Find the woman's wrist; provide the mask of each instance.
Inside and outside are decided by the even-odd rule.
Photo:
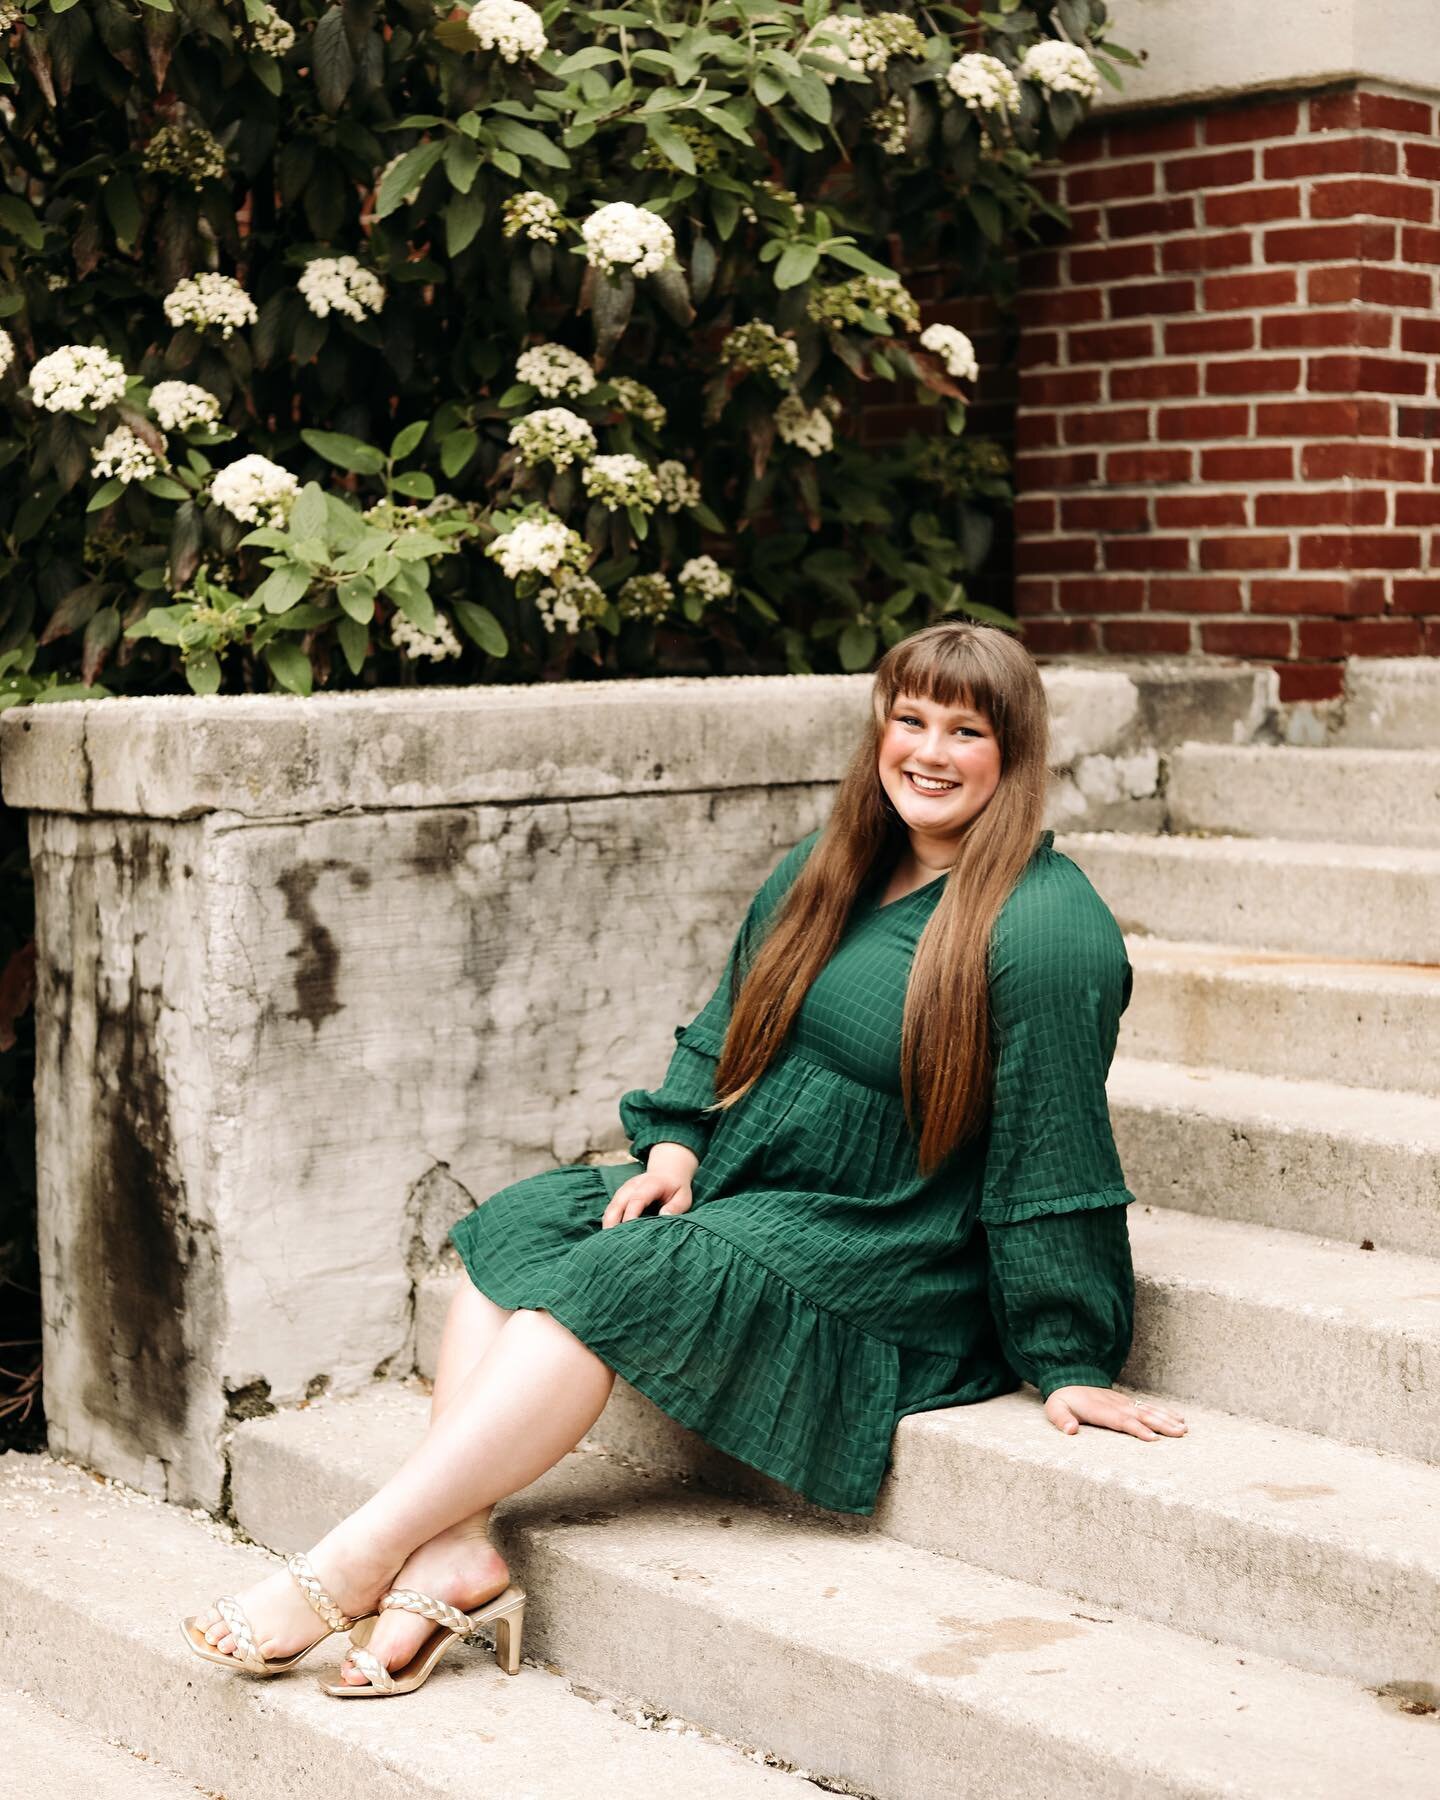
[[[688,1183],[693,1177],[699,1166],[700,1158],[696,1152],[687,1145],[673,1141],[663,1141],[651,1146],[646,1159],[646,1171],[666,1178]]]

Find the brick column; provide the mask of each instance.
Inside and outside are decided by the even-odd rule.
[[[1022,257],[1021,364],[1017,429],[1016,598],[1034,652],[1216,653],[1275,665],[1284,699],[1323,699],[1339,693],[1346,655],[1440,654],[1440,431],[1437,190],[1440,174],[1436,97],[1358,80],[1314,93],[1261,96],[1091,121],[1047,183],[1072,214],[1072,229]]]

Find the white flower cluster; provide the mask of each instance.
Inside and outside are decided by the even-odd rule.
[[[7,330],[0,328],[0,377],[3,377],[15,360],[15,347],[13,339]]]
[[[53,413],[97,410],[122,398],[126,387],[126,377],[122,363],[102,348],[69,344],[41,358],[33,366],[30,377],[31,398],[36,406]]]
[[[277,57],[285,54],[294,45],[296,34],[294,27],[276,11],[273,6],[268,6],[264,17],[250,22],[251,38],[255,48],[265,54]]]
[[[867,122],[883,153],[892,156],[904,155],[908,144],[908,126],[906,102],[898,96],[893,96],[871,114]]]
[[[221,415],[220,403],[216,396],[203,387],[193,383],[173,380],[158,383],[151,392],[150,405],[156,419],[165,432],[183,431],[195,425],[208,426],[218,423]]]
[[[485,554],[498,562],[507,577],[513,580],[526,573],[553,575],[564,566],[580,569],[588,557],[588,547],[579,535],[553,514],[543,512],[537,516],[520,520],[486,547]]]
[[[920,334],[919,345],[938,354],[944,362],[948,373],[954,378],[976,380],[979,374],[977,357],[972,343],[966,334],[954,327],[937,323],[929,326]]]
[[[0,3],[0,32],[8,32],[23,18],[24,8],[19,4]]]
[[[424,632],[402,613],[397,611],[389,622],[393,645],[412,661],[428,658],[436,662],[461,655],[462,647],[448,618],[437,610],[435,617],[436,630],[433,634]]]
[[[517,450],[521,461],[530,466],[549,460],[558,471],[577,459],[585,461],[595,454],[597,443],[595,432],[588,422],[566,407],[553,407],[539,410],[518,419],[511,426],[508,440]]]
[[[727,335],[720,347],[721,364],[734,366],[743,373],[762,371],[782,387],[790,385],[799,366],[799,346],[793,338],[783,337],[767,322],[755,320],[735,327]]]
[[[946,72],[946,83],[971,111],[1015,113],[1022,103],[1020,88],[1013,72],[997,57],[984,53],[967,53],[956,60]]]
[[[369,314],[378,314],[384,305],[385,287],[373,272],[362,267],[353,255],[343,255],[337,258],[314,258],[307,263],[298,281],[299,289],[312,313],[324,319],[333,309],[359,322]]]
[[[718,565],[712,556],[706,554],[691,558],[680,569],[678,579],[682,595],[688,598],[697,598],[703,603],[723,600],[733,593],[734,585],[732,575]]]
[[[1093,98],[1100,92],[1101,80],[1098,69],[1086,51],[1080,46],[1048,38],[1030,46],[1021,59],[1020,74],[1051,93],[1069,91],[1086,98]]]
[[[583,471],[582,480],[588,495],[615,511],[634,505],[647,513],[659,505],[661,494],[656,475],[641,458],[629,453],[594,456]]]
[[[142,158],[143,168],[153,173],[168,174],[186,182],[198,192],[209,179],[224,179],[228,166],[225,151],[216,138],[202,125],[168,124],[161,127],[146,144]]]
[[[668,416],[667,409],[652,389],[642,382],[629,377],[620,376],[612,378],[611,385],[616,402],[623,412],[658,430],[663,429]]]
[[[234,277],[215,272],[204,272],[181,280],[164,300],[163,308],[167,321],[177,328],[189,324],[201,330],[211,327],[218,329],[222,338],[228,339],[237,327],[254,324],[258,315],[253,301]]]
[[[904,14],[891,12],[867,16],[839,15],[824,21],[824,29],[842,40],[839,44],[816,44],[816,50],[833,61],[840,61],[849,72],[859,75],[883,71],[894,56],[924,56],[924,38],[914,21]],[[838,78],[837,74],[822,72],[821,79],[831,86]]]
[[[819,407],[809,409],[797,393],[786,395],[776,409],[774,416],[777,432],[783,441],[804,450],[814,458],[834,448],[833,426],[827,412]]]
[[[262,455],[249,453],[215,474],[212,486],[212,496],[215,502],[243,522],[258,526],[284,527],[299,491],[299,482],[293,474]]]
[[[502,233],[507,238],[522,234],[531,239],[556,243],[563,220],[561,209],[553,199],[536,190],[528,190],[506,199],[502,209],[503,219]]]
[[[100,479],[117,479],[127,485],[149,479],[160,472],[163,460],[128,426],[121,425],[111,431],[100,446],[91,451],[92,471]]]
[[[547,398],[583,396],[597,386],[597,378],[591,365],[577,353],[560,344],[546,342],[526,350],[517,358],[516,371],[517,380],[533,387]]]
[[[617,594],[617,608],[624,618],[657,620],[673,610],[674,592],[670,581],[664,574],[656,572],[632,576],[622,585]]]
[[[628,269],[639,278],[659,270],[673,255],[675,247],[673,232],[666,221],[649,209],[621,201],[602,206],[585,221],[580,230],[586,242],[588,263],[612,275],[618,267]]]
[[[654,472],[660,496],[660,503],[668,512],[673,514],[685,508],[699,505],[701,498],[701,483],[687,472],[683,463],[677,460],[665,460],[658,464]]]
[[[536,58],[546,49],[547,41],[540,14],[521,0],[478,0],[465,21],[481,48],[498,50],[503,59],[512,64],[524,57]]]
[[[534,598],[546,632],[552,633],[559,628],[572,635],[589,622],[603,615],[607,604],[604,592],[593,578],[567,569],[561,571],[555,585],[542,588]]]

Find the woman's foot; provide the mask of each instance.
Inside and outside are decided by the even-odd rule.
[[[318,1640],[324,1625],[289,1571],[281,1570],[234,1595],[255,1633],[256,1649],[268,1660],[293,1656]],[[362,1553],[347,1552],[332,1533],[308,1555],[314,1570],[326,1592],[343,1611],[355,1618],[373,1610],[380,1597],[392,1584],[385,1569]],[[198,1623],[208,1643],[223,1654],[234,1656],[236,1648],[229,1626],[213,1606],[201,1613]]]
[[[389,1586],[412,1589],[471,1613],[502,1592],[509,1583],[508,1566],[487,1537],[484,1524],[464,1522],[444,1531],[412,1553]],[[438,1628],[430,1620],[396,1608],[380,1614],[366,1647],[391,1671],[404,1667]],[[340,1679],[348,1685],[365,1686],[368,1678],[346,1658],[341,1664]]]

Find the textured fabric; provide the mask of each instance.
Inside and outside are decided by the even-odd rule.
[[[502,1188],[451,1232],[474,1282],[502,1306],[547,1309],[662,1409],[721,1448],[834,1510],[872,1512],[897,1420],[909,1413],[982,1400],[1031,1380],[1045,1396],[1061,1385],[1112,1383],[1130,1349],[1134,1302],[1124,1187],[1103,1088],[1132,979],[1120,930],[1099,896],[1047,830],[996,923],[990,949],[991,1026],[996,1068],[995,1104],[988,1128],[922,1179],[900,1096],[899,1048],[905,989],[917,942],[942,888],[938,879],[884,906],[858,901],[840,943],[808,991],[783,1053],[735,1107],[708,1113],[733,990],[819,832],[788,851],[751,902],[710,1000],[680,1028],[661,1087],[624,1093],[619,1116],[637,1159],[658,1142],[682,1142],[700,1156],[690,1212],[599,1227],[607,1197],[641,1165],[565,1165]]]

